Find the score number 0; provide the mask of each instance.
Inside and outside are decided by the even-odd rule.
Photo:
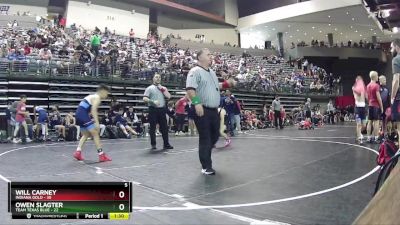
[[[123,199],[125,196],[125,192],[124,191],[120,191],[118,195],[119,197],[119,198]],[[125,207],[125,205],[124,204],[120,204],[119,207],[120,210],[123,211]],[[128,187],[128,183],[124,183],[124,186],[127,187]]]
[[[118,198],[122,198],[121,199],[125,197],[125,192],[124,191],[120,191],[118,195],[120,197]],[[123,205],[125,204],[120,204],[119,207],[120,210],[123,211],[125,206]]]

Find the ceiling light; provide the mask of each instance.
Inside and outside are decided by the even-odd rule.
[[[293,36],[290,36],[290,38],[293,38]]]
[[[319,32],[320,33],[322,33],[321,29]]]
[[[337,31],[339,29],[336,28],[333,30]]]
[[[355,19],[356,18],[352,18],[353,22]]]
[[[343,35],[342,31],[340,34],[341,35]]]
[[[290,28],[291,26],[289,23],[288,27]]]
[[[373,31],[375,29],[372,28],[369,30]]]
[[[298,42],[300,42],[300,39],[297,39]]]
[[[314,25],[312,28],[313,29],[315,29]]]
[[[398,33],[399,31],[399,27],[394,27],[392,30],[393,33]]]
[[[375,35],[378,33],[374,32],[374,36]]]
[[[359,33],[357,32],[359,31],[355,30],[356,33]]]
[[[346,14],[349,15],[349,12],[347,10]]]
[[[331,18],[330,14],[329,16],[328,14],[328,18]]]
[[[285,33],[288,34],[287,30]]]
[[[362,37],[362,34],[360,34],[360,37]]]
[[[268,28],[268,26],[264,26],[267,28]]]
[[[305,37],[307,34],[308,33],[304,33]]]
[[[328,25],[329,26],[331,26],[330,22]]]
[[[275,31],[275,28],[272,28],[273,31]]]
[[[299,32],[299,29],[297,29],[297,32]]]

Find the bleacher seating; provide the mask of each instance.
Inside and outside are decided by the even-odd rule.
[[[155,73],[161,73],[164,84],[170,88],[174,101],[183,95],[186,76],[184,71],[195,65],[195,51],[182,49],[169,45],[164,45],[153,36],[146,39],[136,39],[134,43],[130,43],[128,37],[109,35],[104,35],[102,40],[103,46],[100,51],[107,49],[105,53],[114,49],[114,44],[119,46],[117,58],[100,53],[98,57],[99,61],[94,60],[86,65],[79,58],[82,52],[76,50],[78,46],[73,46],[67,43],[78,39],[83,48],[90,45],[90,32],[81,28],[62,30],[55,27],[38,27],[33,31],[25,27],[10,28],[2,26],[0,30],[3,34],[14,35],[19,34],[29,41],[29,33],[34,32],[59,35],[70,54],[66,57],[59,54],[63,47],[56,44],[54,40],[48,45],[53,57],[49,60],[40,59],[40,50],[32,47],[30,53],[20,59],[8,59],[3,56],[11,53],[2,49],[0,56],[0,76],[4,78],[0,82],[0,107],[5,108],[8,102],[17,100],[20,94],[28,94],[28,110],[37,105],[48,107],[59,104],[62,115],[75,109],[80,100],[86,95],[94,91],[99,82],[111,85],[112,89],[112,97],[121,104],[129,106],[133,105],[139,113],[147,109],[142,100],[144,90]],[[237,88],[233,90],[234,95],[240,100],[244,102],[244,108],[261,112],[263,104],[271,104],[275,92],[280,94],[282,103],[288,111],[302,103],[309,93],[308,86],[314,79],[306,76],[303,71],[296,68],[278,56],[252,56],[247,53],[242,55],[214,52],[213,69],[218,72],[225,71],[239,80]],[[110,99],[102,103],[100,115],[109,107]],[[301,90],[296,89],[294,81],[302,79],[303,86]],[[16,42],[16,50],[23,48],[25,44]],[[37,43],[30,42],[31,46]],[[105,65],[102,60],[106,61]]]
[[[41,106],[47,109],[51,109],[51,106],[58,105],[63,116],[69,112],[75,111],[80,101],[88,94],[94,92],[98,84],[103,82],[96,82],[69,80],[56,80],[52,79],[37,81],[31,77],[20,77],[18,81],[12,78],[0,82],[1,85],[9,88],[0,90],[0,108],[5,109],[8,102],[16,101],[22,93],[28,95],[27,107],[32,113],[34,105]],[[115,99],[124,106],[133,106],[139,116],[142,112],[147,110],[147,106],[142,100],[144,91],[149,82],[144,82],[140,83],[115,81],[114,83],[108,83],[112,89],[112,93],[110,98],[104,101],[100,108],[100,115],[103,115],[105,110],[109,109],[111,98]],[[257,92],[244,91],[234,90],[233,93],[238,100],[244,102],[244,110],[254,110],[261,114],[263,104],[271,105],[274,97],[267,93],[261,94]],[[304,102],[305,96],[292,95],[291,94],[281,95],[281,101],[284,106],[286,111],[290,111]],[[184,95],[185,90],[179,87],[167,85],[172,95],[172,100],[175,101]]]

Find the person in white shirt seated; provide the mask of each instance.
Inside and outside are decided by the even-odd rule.
[[[298,93],[298,94],[302,92],[303,86],[300,80],[297,80],[296,86],[295,89],[296,93]]]
[[[61,37],[57,38],[57,40],[54,44],[55,46],[60,48],[65,45],[65,41],[61,38],[59,38]]]
[[[43,47],[39,52],[39,60],[37,62],[38,66],[37,70],[37,74],[39,74],[41,69],[44,67],[49,67],[50,61],[52,57],[52,53],[51,52],[48,48],[49,47]]]
[[[316,81],[313,81],[310,85],[310,91],[316,91]]]
[[[135,128],[136,132],[139,134],[143,133],[142,132],[141,123],[137,115],[134,111],[133,106],[130,106],[128,109],[128,111],[124,113],[123,117],[127,120],[128,124]]]
[[[245,83],[245,75],[246,74],[240,73],[235,77],[237,78],[239,83]]]

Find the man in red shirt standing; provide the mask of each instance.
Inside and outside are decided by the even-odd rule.
[[[25,119],[29,114],[28,110],[27,112],[26,109],[26,104],[25,104],[27,99],[26,95],[21,95],[20,97],[20,101],[17,106],[16,113],[15,122],[16,120],[15,127],[13,141],[13,143],[17,143],[21,142],[15,137],[18,135],[20,127],[22,126],[24,128],[25,134],[26,142],[31,142],[31,140],[28,136],[28,127]]]
[[[183,135],[184,135],[183,128],[186,116],[186,107],[189,103],[189,100],[186,94],[185,96],[181,98],[176,102],[175,107],[176,119],[176,123],[177,129],[175,134],[176,136]]]
[[[377,84],[378,78],[378,74],[375,70],[370,72],[370,77],[371,81],[367,86],[367,97],[368,101],[369,109],[367,129],[367,141],[374,143],[378,138],[380,125],[381,115],[383,111],[383,107],[382,100],[380,94],[380,87],[378,83]]]

